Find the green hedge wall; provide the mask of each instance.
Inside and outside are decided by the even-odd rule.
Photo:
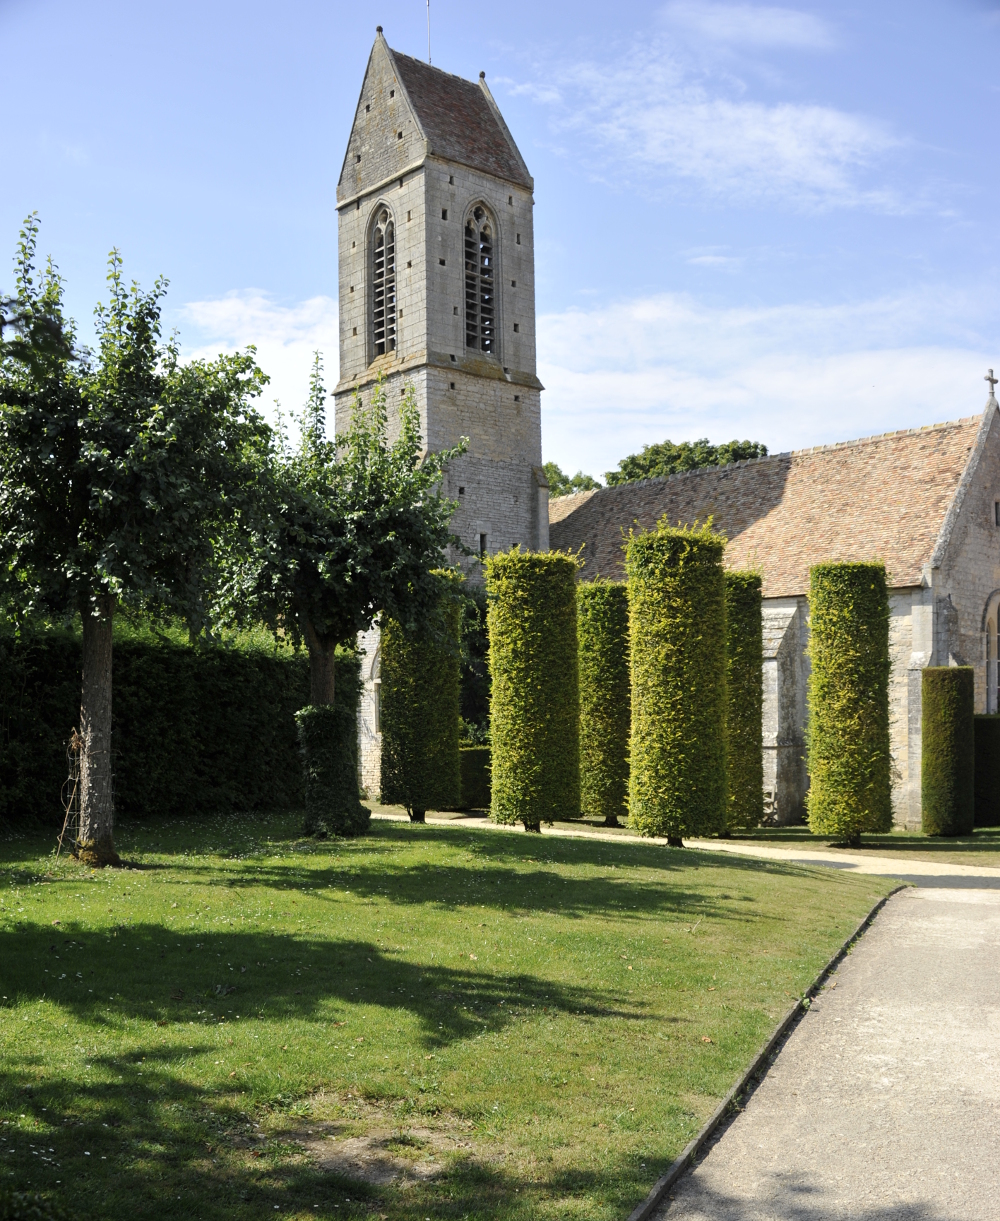
[[[974,749],[975,763],[974,769],[975,781],[975,827],[1000,827],[1000,714],[975,715]]]
[[[642,835],[665,835],[671,843],[680,843],[682,835],[709,835],[724,830],[727,799],[726,756],[726,674],[725,579],[722,564],[725,540],[708,529],[669,528],[663,520],[654,530],[631,535],[625,555],[630,609],[631,674],[630,822]]]
[[[749,829],[758,826],[763,818],[763,760],[762,727],[763,680],[762,579],[759,573],[748,571],[731,571],[726,573],[727,695],[727,766],[728,782],[727,829]]]
[[[516,549],[486,559],[491,702],[492,768],[491,818],[507,825],[521,820],[526,830],[539,831],[541,823],[580,816],[578,653],[576,601],[576,560],[557,553],[526,553]]]
[[[113,736],[116,811],[123,817],[200,815],[265,808],[300,808],[305,798],[293,714],[309,700],[308,662],[304,656],[277,648],[267,636],[241,636],[229,645],[189,645],[181,632],[159,633],[123,622],[117,626],[114,645]],[[10,630],[0,630],[0,820],[61,824],[60,790],[66,778],[65,742],[80,716],[80,635],[66,629],[39,629],[16,640]]]
[[[881,563],[830,563],[813,566],[810,579],[811,659],[807,751],[810,785],[807,800],[810,828],[816,834],[843,836],[850,844],[859,844],[861,832],[888,832],[892,827],[889,709],[889,608],[885,569]]]
[[[490,810],[491,800],[490,765],[491,748],[487,745],[462,746],[460,752],[461,778],[461,799],[459,808],[464,809]]]
[[[630,699],[627,586],[623,583],[598,579],[577,585],[580,710],[580,784],[582,813],[602,819],[605,826],[618,826],[618,816],[627,814],[629,766]]]
[[[974,671],[971,666],[956,667],[926,667],[922,673],[921,808],[923,833],[933,836],[949,836],[971,834],[975,819],[975,768]]]
[[[461,780],[459,750],[461,645],[460,640],[461,604],[450,596],[442,607],[439,639],[427,632],[413,633],[391,620],[382,625],[380,660],[381,692],[381,801],[404,806],[414,821],[424,821],[425,811],[451,809],[460,803]]]
[[[305,786],[306,832],[314,835],[351,837],[366,833],[370,824],[370,810],[362,805],[359,794],[358,763],[358,704],[362,685],[360,659],[356,654],[338,651],[335,660],[335,696],[333,705],[307,706],[296,712],[299,749]]]

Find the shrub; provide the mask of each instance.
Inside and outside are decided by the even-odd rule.
[[[758,826],[763,818],[763,759],[762,724],[763,681],[762,579],[759,573],[744,571],[726,572],[727,748],[728,798],[726,827],[748,829]]]
[[[491,700],[492,764],[491,818],[506,825],[521,820],[526,830],[539,831],[541,822],[580,816],[578,659],[576,605],[576,560],[560,553],[527,553],[515,548],[486,560]]]
[[[628,598],[625,583],[597,580],[577,585],[580,709],[580,774],[581,806],[583,813],[602,819],[605,826],[618,826],[617,816],[628,811],[628,759],[630,724],[630,699],[628,633]]]
[[[490,767],[491,748],[487,745],[462,746],[460,750],[461,778],[461,809],[489,809],[491,802]]]
[[[358,704],[361,687],[360,660],[355,654],[337,652],[335,660],[335,704],[313,705],[302,708],[295,714],[305,787],[306,832],[315,835],[357,836],[368,830],[371,812],[360,802],[358,775]]]
[[[630,615],[631,668],[630,823],[643,835],[665,835],[672,844],[680,845],[683,835],[708,835],[723,830],[726,811],[726,700],[724,539],[707,528],[670,528],[664,519],[651,531],[631,535],[626,554]]]
[[[972,667],[926,667],[922,673],[921,806],[923,833],[933,836],[949,836],[971,834],[975,818],[975,778],[974,671]]]
[[[383,623],[381,635],[381,798],[384,803],[404,805],[413,821],[424,821],[425,810],[454,808],[460,801],[459,725],[460,721],[460,604],[456,597],[447,597],[437,618],[426,631],[409,631],[392,619]]]
[[[115,627],[114,650],[113,754],[116,811],[123,817],[203,815],[263,808],[301,808],[304,790],[296,746],[294,712],[308,702],[308,662],[262,633],[227,637],[218,643],[189,644],[187,633],[120,619]],[[65,743],[79,718],[81,650],[80,633],[69,629],[39,627],[16,638],[10,629],[0,631],[0,820],[62,823],[59,795],[67,774]]]
[[[976,827],[1000,827],[1000,715],[975,715],[974,749],[975,823]]]
[[[843,836],[850,845],[858,846],[861,832],[888,832],[892,825],[890,740],[888,690],[890,670],[889,643],[889,604],[883,563],[824,563],[811,568],[810,587],[811,638],[809,648],[811,664],[807,745],[810,788],[806,798],[811,830],[817,834]]]

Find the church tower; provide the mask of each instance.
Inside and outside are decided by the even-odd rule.
[[[443,491],[458,503],[452,530],[476,556],[520,546],[530,550],[548,550],[548,488],[541,465],[540,384],[536,374],[532,179],[482,76],[472,83],[390,49],[379,27],[368,63],[337,190],[339,228],[340,379],[334,393],[337,432],[345,430],[355,389],[367,396],[380,374],[385,380],[390,415],[410,384],[414,387],[426,447],[435,452],[469,437],[469,450],[449,466]],[[360,731],[363,783],[372,796],[378,789],[376,756],[379,752],[377,635],[366,643]],[[471,582],[482,580],[479,562],[455,555]]]

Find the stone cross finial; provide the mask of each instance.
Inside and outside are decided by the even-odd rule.
[[[994,397],[995,393],[995,388],[1000,380],[993,375],[994,371],[990,368],[987,375],[984,379],[990,383],[990,397]]]

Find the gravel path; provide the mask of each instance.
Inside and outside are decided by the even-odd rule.
[[[892,898],[793,1031],[743,1112],[719,1132],[696,1169],[679,1180],[655,1216],[660,1221],[986,1221],[1000,1218],[1000,894],[995,890],[925,888],[902,891]]]

